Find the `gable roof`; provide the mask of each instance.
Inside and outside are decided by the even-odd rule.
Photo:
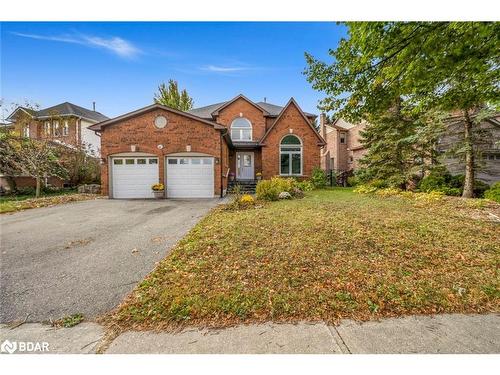
[[[19,106],[7,119],[11,121],[15,121],[15,117],[17,112],[21,110],[27,113],[36,119],[50,118],[56,116],[73,116],[80,117],[93,122],[100,122],[108,119],[108,117],[99,112],[90,110],[80,106],[67,102],[66,102],[50,107],[39,110],[36,111],[25,107]]]
[[[280,114],[284,107],[266,102],[262,102],[262,101],[255,103],[251,101],[247,98],[242,95],[238,95],[238,96],[230,101],[227,101],[193,109],[188,111],[187,112],[193,115],[207,119],[213,119],[213,113],[219,111],[223,108],[238,98],[241,97],[245,99],[255,105],[264,112],[266,113],[266,116],[272,117],[276,117]],[[315,114],[304,112],[307,117],[317,117]]]
[[[280,120],[286,110],[290,105],[294,104],[305,121],[310,127],[318,139],[320,145],[325,145],[326,143],[325,141],[311,123],[293,97],[292,97],[286,105],[282,109],[276,120],[274,122],[264,135],[260,141],[260,145],[263,145],[265,140],[270,133],[274,127]]]
[[[96,131],[100,131],[104,127],[127,119],[133,117],[146,113],[155,109],[160,109],[193,119],[206,124],[212,126],[216,129],[226,129],[225,127],[213,121],[210,121],[197,116],[191,114],[187,112],[177,110],[170,107],[155,103],[155,104],[150,105],[114,118],[106,120],[88,127],[90,129]]]
[[[231,100],[226,102],[211,113],[212,116],[217,116],[221,110],[234,102],[239,99],[242,99],[246,101],[264,113],[264,115],[269,114],[266,110],[255,103],[241,94],[240,94]]]

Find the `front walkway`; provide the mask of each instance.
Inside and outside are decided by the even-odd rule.
[[[189,329],[180,333],[126,332],[116,338],[107,349],[105,353],[304,353],[346,354],[369,353],[500,353],[500,341],[497,336],[500,331],[500,318],[499,314],[471,315],[451,314],[453,315],[421,316],[413,316],[360,324],[352,321],[344,321],[338,326],[328,326],[324,323],[310,324],[267,324],[240,326],[219,330],[203,330]],[[11,341],[47,341],[50,346],[50,353],[95,353],[104,335],[102,327],[93,323],[83,323],[73,328],[54,329],[38,324],[25,324],[13,329],[0,325],[0,343],[7,339]]]

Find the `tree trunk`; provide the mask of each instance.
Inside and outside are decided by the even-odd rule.
[[[467,198],[472,198],[474,195],[474,176],[475,172],[474,161],[474,155],[472,135],[472,130],[473,124],[471,119],[467,110],[464,113],[464,132],[465,154],[465,175],[463,192],[462,197]]]
[[[38,198],[40,197],[41,184],[41,180],[39,176],[37,176],[36,179],[36,192],[35,197]]]

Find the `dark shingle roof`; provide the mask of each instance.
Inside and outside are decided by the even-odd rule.
[[[212,119],[212,113],[228,102],[223,102],[210,105],[193,109],[187,112],[196,116],[208,119]],[[273,104],[265,102],[258,102],[254,104],[256,104],[260,107],[266,111],[272,116],[278,116],[284,107]],[[317,116],[310,113],[304,112],[305,116]]]
[[[104,115],[99,112],[90,110],[68,102],[65,102],[48,108],[42,109],[36,112],[35,117],[41,118],[42,117],[48,117],[56,115],[60,116],[71,115],[76,116],[95,121],[100,122],[108,119],[108,117]]]
[[[193,115],[203,118],[208,119],[212,119],[212,117],[211,113],[215,111],[219,108],[223,106],[223,105],[228,102],[220,102],[222,103],[218,103],[202,107],[192,109],[188,111],[187,112]]]

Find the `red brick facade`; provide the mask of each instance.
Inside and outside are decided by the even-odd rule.
[[[155,109],[150,111],[107,126],[101,132],[101,155],[104,160],[101,170],[101,186],[103,194],[109,195],[109,169],[110,159],[114,154],[131,152],[131,146],[135,146],[137,154],[143,153],[156,155],[159,159],[159,182],[164,182],[165,172],[165,156],[174,153],[186,152],[189,146],[192,153],[202,153],[218,158],[219,162],[214,163],[215,173],[214,189],[216,195],[221,193],[221,177],[228,167],[227,144],[221,138],[221,132],[209,124],[162,109]],[[165,116],[169,122],[165,128],[159,129],[154,126],[154,119],[159,115]],[[222,177],[223,190],[227,185],[227,179]],[[221,145],[223,159],[221,162]],[[157,148],[161,144],[163,148]]]
[[[280,165],[280,143],[283,137],[289,134],[297,136],[302,141],[302,177],[307,179],[311,175],[313,168],[320,166],[320,156],[321,140],[315,130],[313,130],[301,113],[301,111],[293,101],[284,111],[270,130],[263,143],[262,152],[262,171],[264,179],[268,179],[280,173],[279,169]]]
[[[214,191],[217,196],[228,187],[228,171],[236,175],[236,152],[254,152],[254,173],[261,172],[265,179],[279,174],[280,158],[280,141],[286,135],[292,133],[302,140],[302,159],[303,177],[309,177],[313,168],[320,165],[320,149],[324,142],[295,102],[292,99],[279,116],[271,115],[257,105],[253,104],[243,97],[237,97],[235,100],[220,108],[211,121],[160,106],[154,106],[138,111],[134,114],[126,115],[121,119],[110,120],[109,126],[105,121],[102,128],[97,124],[93,128],[101,133],[101,153],[103,160],[101,180],[103,194],[109,194],[109,168],[112,155],[122,153],[130,153],[133,145],[138,155],[142,153],[158,156],[159,160],[159,182],[164,182],[165,156],[174,153],[183,153],[187,152],[207,154],[217,158],[214,167]],[[250,146],[228,141],[223,135],[230,132],[230,126],[234,119],[241,117],[247,118],[252,123],[252,139]],[[158,129],[154,126],[154,119],[160,114],[166,117],[168,121],[166,128]]]

